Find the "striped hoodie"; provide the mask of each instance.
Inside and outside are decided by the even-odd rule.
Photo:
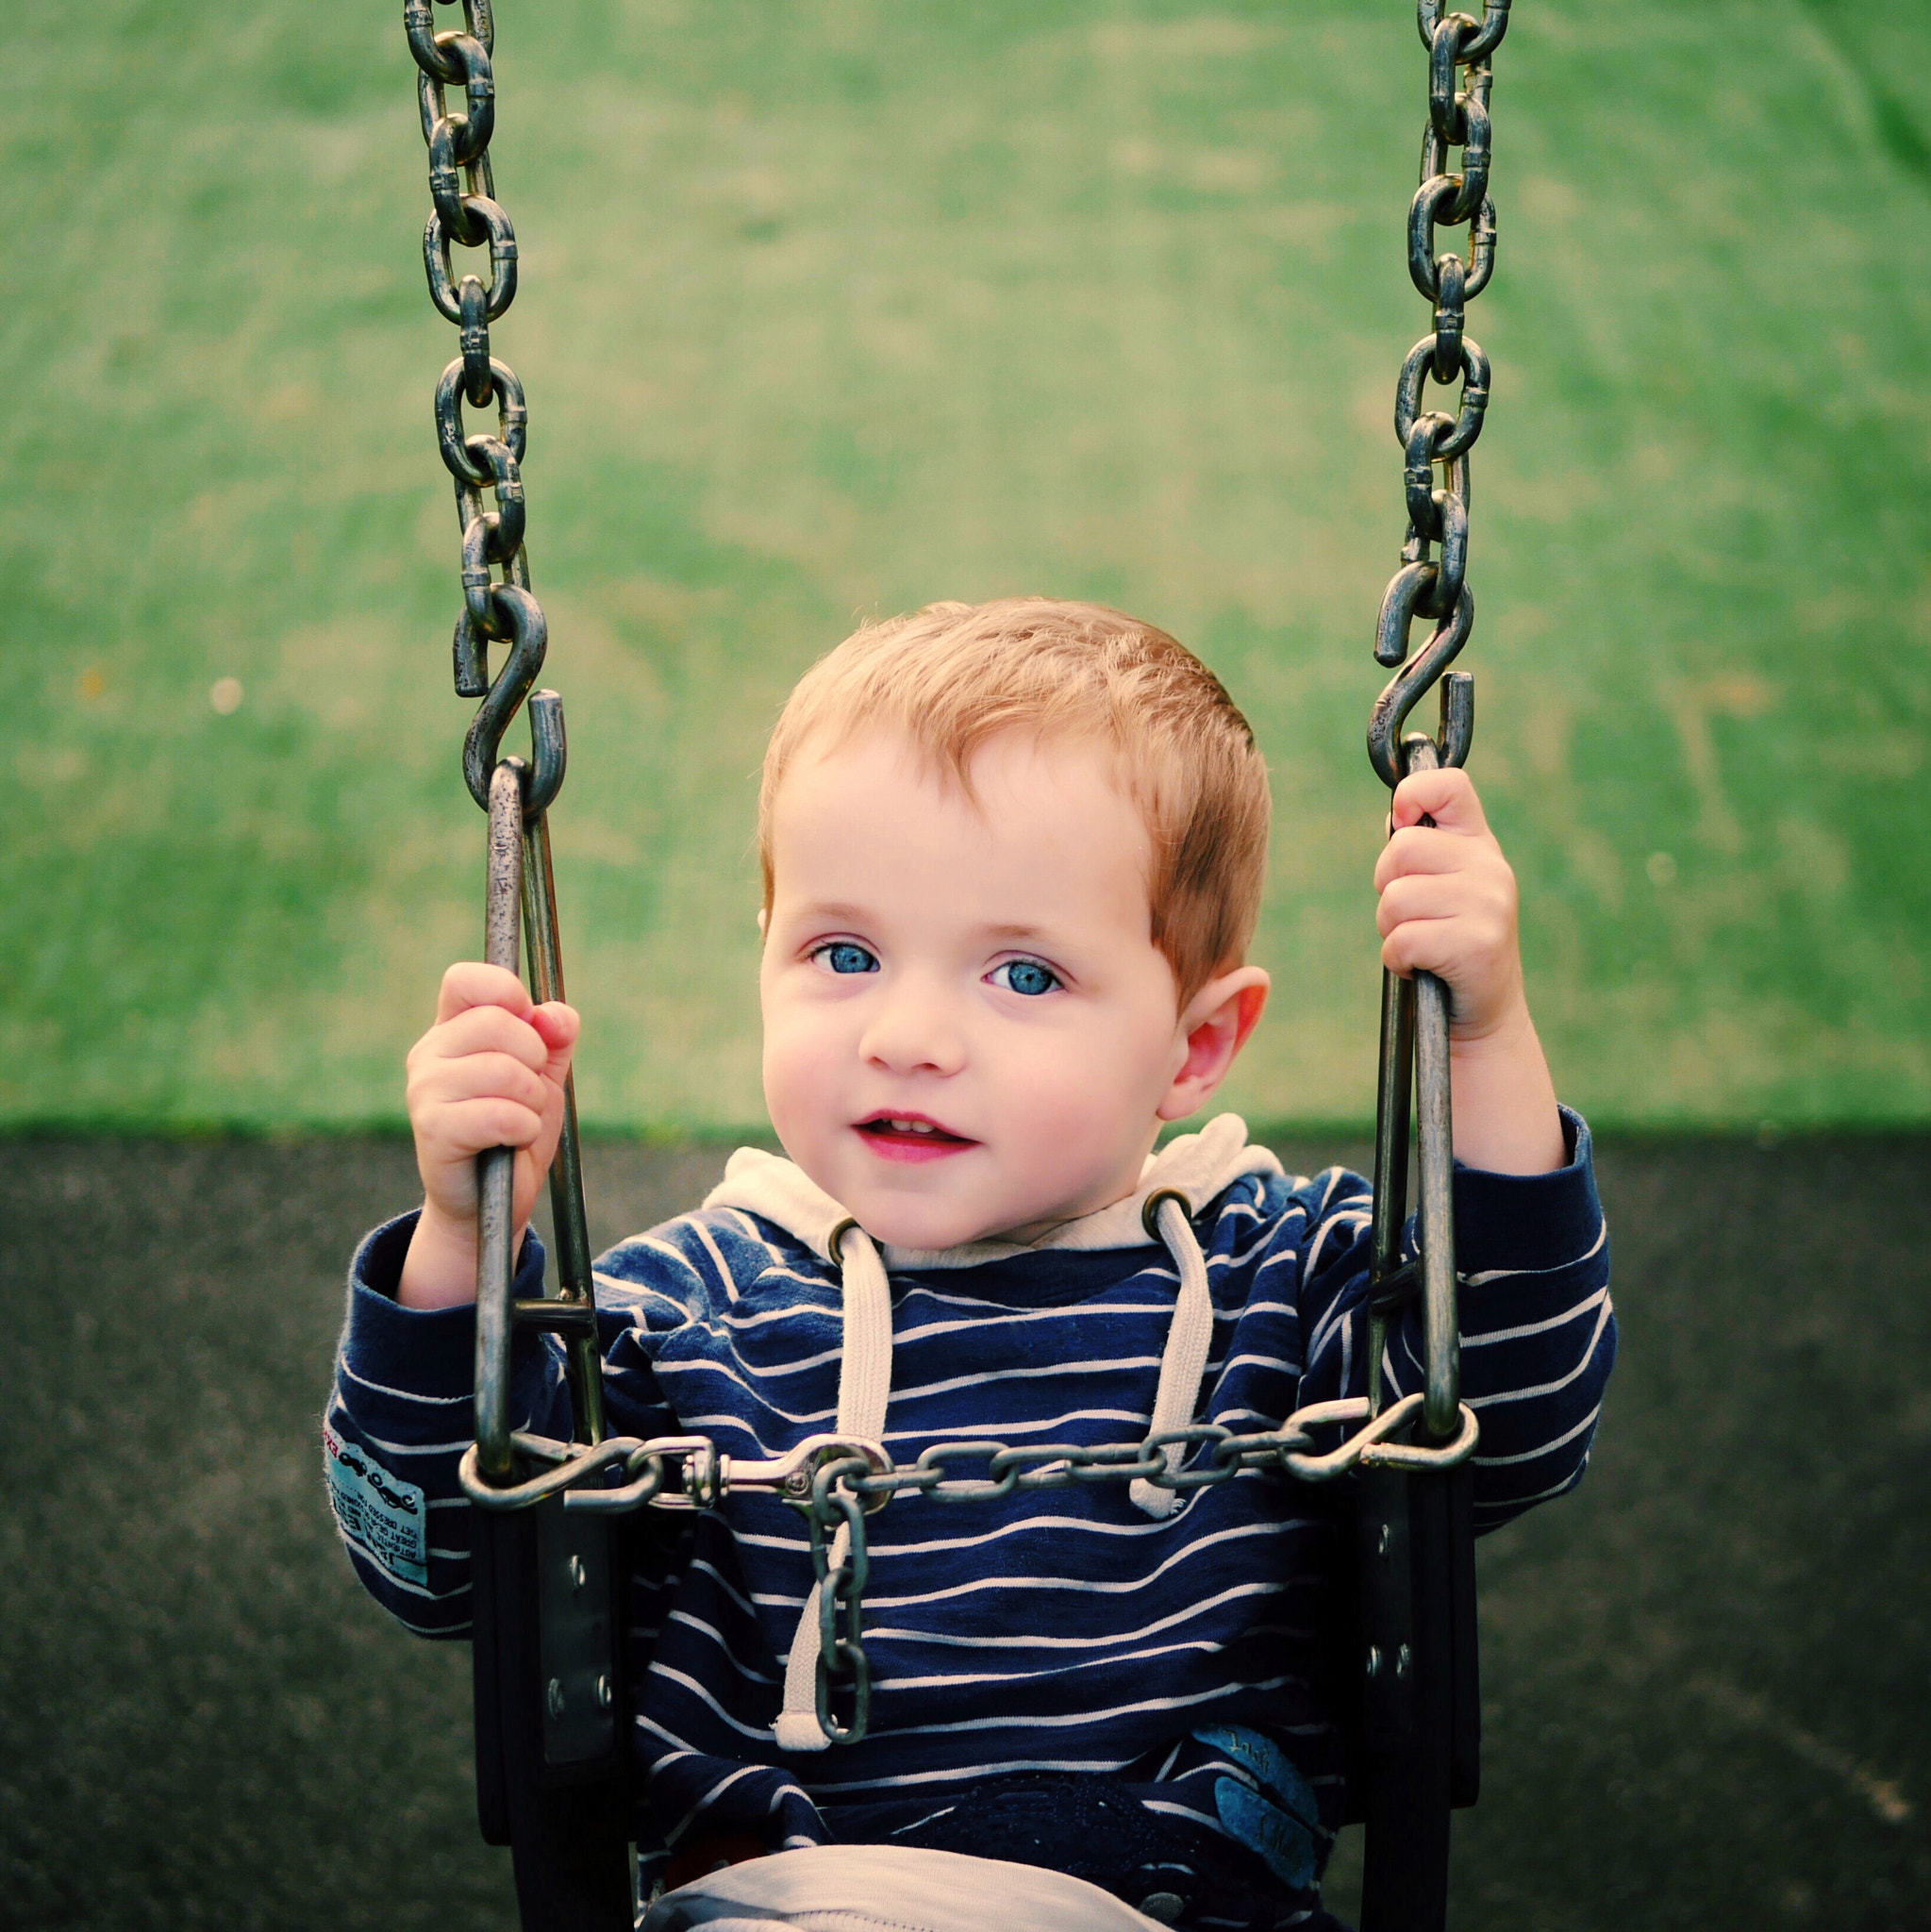
[[[863,1631],[874,1677],[871,1732],[859,1745],[824,1752],[781,1747],[774,1731],[813,1575],[804,1518],[783,1500],[746,1493],[710,1513],[651,1518],[629,1589],[633,1747],[646,1810],[637,1824],[645,1875],[681,1847],[716,1833],[753,1837],[773,1850],[832,1841],[920,1843],[1059,1866],[1136,1902],[1151,1891],[1182,1925],[1262,1928],[1310,1922],[1340,1803],[1338,1748],[1314,1690],[1314,1612],[1332,1562],[1329,1519],[1301,1484],[1256,1471],[1163,1505],[1109,1481],[954,1507],[907,1493],[871,1518]],[[1049,1246],[882,1255],[890,1324],[883,1441],[899,1465],[945,1441],[1107,1444],[1140,1441],[1172,1384],[1184,1264],[1143,1230],[1137,1208]],[[618,1244],[596,1266],[607,1406],[613,1433],[706,1433],[732,1457],[771,1457],[836,1424],[848,1329],[834,1232],[767,1186],[768,1213],[728,1204],[745,1191],[727,1183],[703,1209]],[[1539,1176],[1456,1169],[1464,1396],[1482,1421],[1475,1467],[1477,1526],[1489,1528],[1579,1482],[1615,1348],[1606,1237],[1583,1123],[1566,1113],[1570,1165]],[[1209,1303],[1190,1414],[1239,1431],[1271,1428],[1298,1406],[1364,1391],[1370,1188],[1350,1172],[1290,1177],[1226,1115],[1155,1158],[1140,1194],[1208,1148],[1212,1196],[1187,1199]],[[450,1638],[469,1629],[468,1513],[455,1468],[472,1435],[473,1308],[407,1311],[392,1299],[414,1216],[377,1228],[358,1250],[325,1432],[331,1495],[350,1558],[369,1591],[412,1631]],[[567,1437],[570,1402],[554,1341],[519,1337],[512,1411],[521,1426]],[[1412,1307],[1391,1324],[1382,1373],[1394,1394],[1422,1387],[1419,1322]],[[1040,1820],[1035,1844],[974,1837],[975,1819]],[[515,1291],[541,1292],[542,1253],[530,1239]]]

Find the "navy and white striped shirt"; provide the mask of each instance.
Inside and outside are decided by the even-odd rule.
[[[1312,1687],[1314,1600],[1329,1571],[1328,1525],[1300,1484],[1249,1471],[1150,1519],[1112,1482],[952,1507],[907,1493],[871,1519],[863,1632],[874,1676],[870,1735],[858,1745],[807,1756],[778,1753],[772,1737],[788,1654],[813,1575],[803,1517],[775,1497],[739,1495],[715,1513],[654,1518],[631,1591],[634,1749],[650,1806],[639,1830],[645,1857],[716,1832],[751,1833],[771,1848],[888,1837],[1016,1774],[1104,1774],[1184,1838],[1224,1832],[1214,1786],[1240,1768],[1196,1729],[1232,1724],[1258,1731],[1285,1751],[1335,1821],[1338,1756]],[[1147,1430],[1178,1284],[1164,1249],[1028,1252],[967,1268],[891,1274],[892,1372],[885,1445],[901,1466],[943,1441],[1135,1442]],[[842,1324],[838,1273],[775,1223],[727,1208],[681,1217],[613,1248],[596,1266],[608,1413],[613,1433],[702,1432],[731,1456],[771,1457],[834,1424]],[[1464,1395],[1482,1420],[1475,1469],[1477,1524],[1489,1528],[1580,1481],[1615,1346],[1606,1235],[1582,1123],[1567,1115],[1574,1154],[1568,1168],[1534,1177],[1456,1171]],[[1199,1417],[1240,1431],[1268,1427],[1307,1403],[1364,1391],[1370,1190],[1339,1168],[1308,1179],[1246,1175],[1195,1218],[1216,1316]],[[344,1520],[350,1557],[370,1591],[413,1631],[453,1637],[469,1628],[468,1518],[455,1467],[472,1438],[473,1309],[410,1312],[391,1299],[414,1217],[376,1229],[357,1255],[328,1426],[331,1442],[425,1495],[426,1563],[399,1563]],[[513,1415],[542,1434],[569,1436],[569,1400],[554,1341],[520,1337]],[[1384,1380],[1398,1393],[1423,1386],[1413,1307],[1391,1327]],[[1314,1911],[1312,1892],[1276,1887],[1276,1909],[1251,1923],[1291,1923]],[[531,1241],[517,1293],[540,1293],[541,1257]]]

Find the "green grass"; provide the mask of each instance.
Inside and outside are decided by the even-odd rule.
[[[591,1123],[664,1131],[757,1120],[750,805],[761,737],[791,677],[862,614],[1028,589],[1109,598],[1170,625],[1220,669],[1252,716],[1276,773],[1280,830],[1258,954],[1283,992],[1232,1098],[1266,1119],[1360,1118],[1369,1108],[1375,973],[1368,884],[1381,805],[1359,739],[1377,679],[1367,640],[1401,532],[1391,382],[1423,319],[1400,255],[1424,75],[1407,6],[1225,5],[519,0],[500,23],[497,183],[523,242],[524,292],[495,336],[530,394],[531,553],[571,721],[574,770],[555,822],[572,984],[591,1024],[580,1091]],[[409,65],[393,8],[15,0],[0,135],[1,640],[14,700],[9,832],[0,850],[0,1120],[267,1126],[388,1119],[441,964],[478,944],[481,824],[457,772],[465,707],[446,683],[458,538],[430,428],[429,393],[452,341],[423,291],[415,240],[427,202]],[[1908,91],[1931,59],[1931,16],[1848,0],[1520,6],[1496,86],[1501,266],[1472,324],[1497,365],[1496,399],[1476,460],[1477,776],[1523,882],[1530,989],[1566,1093],[1621,1123],[1871,1122],[1931,1116],[1931,829],[1913,803],[1930,721],[1931,117]],[[247,692],[231,717],[207,697],[223,675]]]

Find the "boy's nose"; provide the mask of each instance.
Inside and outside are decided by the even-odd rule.
[[[963,1040],[939,1000],[914,984],[903,984],[882,998],[861,1038],[859,1051],[866,1063],[895,1073],[928,1072],[943,1075],[958,1072],[965,1058]]]

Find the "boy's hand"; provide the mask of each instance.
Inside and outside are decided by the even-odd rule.
[[[474,1299],[476,1265],[476,1155],[498,1145],[517,1148],[513,1209],[518,1245],[557,1146],[563,1119],[564,1086],[580,1024],[574,1008],[560,1003],[535,1005],[520,977],[504,968],[463,961],[449,968],[441,983],[436,1022],[408,1055],[407,1102],[424,1193],[424,1209],[402,1271],[397,1298],[407,1307],[441,1307]]]
[[[1451,1036],[1457,1043],[1484,1040],[1525,1011],[1518,940],[1516,878],[1490,828],[1473,783],[1461,769],[1413,773],[1392,794],[1392,832],[1374,871],[1383,964],[1404,977],[1424,969],[1445,980],[1451,991]]]
[[[1469,1165],[1511,1173],[1542,1173],[1566,1164],[1567,1147],[1548,1070],[1526,1004],[1519,954],[1517,885],[1466,772],[1448,769],[1412,773],[1392,794],[1392,833],[1374,870],[1383,963],[1403,977],[1422,970],[1435,973],[1449,988],[1455,1153]]]

